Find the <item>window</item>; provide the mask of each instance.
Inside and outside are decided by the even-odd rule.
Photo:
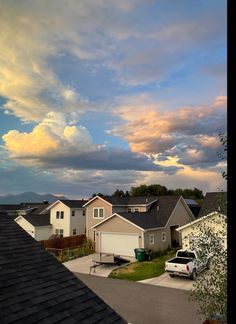
[[[93,233],[93,240],[95,243],[96,239],[96,230],[94,230]]]
[[[135,212],[139,212],[139,208],[135,208],[134,210]]]
[[[103,208],[97,207],[99,208],[94,208],[93,211],[93,217],[96,218],[104,218],[104,208]]]
[[[131,212],[133,210],[130,208],[128,208],[128,212]]]
[[[166,233],[164,232],[162,232],[162,241],[166,241]]]
[[[76,229],[73,229],[73,235],[76,235]]]
[[[152,245],[154,244],[154,234],[149,234],[149,244]]]
[[[72,210],[71,215],[71,216],[75,216],[75,210]]]
[[[55,234],[60,235],[58,236],[63,237],[63,229],[56,229],[55,232]]]
[[[56,219],[64,219],[64,211],[57,211],[56,214]]]
[[[83,216],[86,216],[86,210],[83,210],[82,213]]]

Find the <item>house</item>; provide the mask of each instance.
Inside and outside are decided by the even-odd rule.
[[[204,197],[202,205],[198,217],[201,217],[216,211],[222,214],[227,215],[227,192],[222,192],[224,191],[220,192],[210,192],[206,193],[205,197]]]
[[[95,242],[95,248],[97,252],[108,253],[113,253],[126,256],[134,256],[134,248],[146,248],[155,251],[166,249],[180,244],[180,235],[175,229],[195,219],[194,216],[184,200],[181,196],[140,197],[126,197],[96,196],[83,205],[86,207],[86,219],[87,235],[91,240]]]
[[[226,229],[227,225],[226,223],[227,215],[227,192],[208,192],[205,196],[199,214],[198,219],[183,226],[176,230],[181,234],[182,242],[182,248],[190,249],[193,248],[194,244],[199,238],[200,234],[199,226],[210,227],[214,229],[214,230],[221,238],[225,247],[226,247],[227,243]],[[224,235],[221,234],[224,233]]]
[[[52,234],[57,234],[62,237],[76,235],[85,234],[86,230],[86,209],[82,206],[88,201],[84,200],[58,200],[48,208],[50,211],[50,222],[52,225]]]
[[[43,204],[27,210],[27,212],[18,212],[18,216],[14,220],[29,233],[33,237],[38,241],[43,240],[47,240],[51,235],[56,234],[62,237],[76,235],[85,234],[86,222],[86,218],[85,216],[86,210],[81,206],[87,201],[83,200],[59,200],[51,204]]]
[[[185,249],[194,249],[194,246],[199,239],[202,233],[201,227],[202,228],[206,229],[210,227],[217,235],[222,241],[223,246],[226,248],[227,244],[227,219],[226,215],[224,215],[216,211],[213,212],[207,215],[201,217],[192,222],[178,228],[177,231],[181,234],[182,242],[182,248]]]
[[[20,226],[34,238],[39,241],[43,240],[47,240],[50,236],[52,231],[52,226],[50,222],[50,213],[42,214],[43,215],[31,213],[30,214],[24,215],[19,215],[15,220]]]
[[[79,323],[83,324],[88,323],[113,323],[122,324],[127,322],[99,297],[78,278],[44,249],[28,234],[15,222],[14,222],[7,214],[2,213],[0,216],[0,264],[1,268],[0,275],[0,323],[9,324],[34,323],[55,324]]]

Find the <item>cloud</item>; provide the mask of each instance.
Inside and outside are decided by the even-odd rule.
[[[12,130],[10,131],[2,137],[6,148],[10,153],[12,158],[21,158],[38,157],[50,155],[66,156],[70,153],[92,151],[94,147],[92,143],[92,139],[85,127],[72,125],[68,127],[66,119],[62,113],[49,112],[43,121],[36,126],[30,133],[21,133],[16,130]]]
[[[135,98],[133,102],[130,99],[126,105],[123,101],[113,113],[121,118],[121,123],[108,130],[106,134],[121,137],[128,141],[130,147],[133,152],[150,154],[166,156],[177,156],[184,165],[189,163],[197,166],[201,163],[208,164],[213,164],[218,162],[217,150],[220,150],[221,145],[218,136],[219,132],[226,130],[226,113],[225,106],[228,99],[224,96],[220,96],[214,99],[213,103],[209,105],[190,107],[185,107],[174,110],[162,109],[148,98],[141,96]]]
[[[169,173],[174,173],[179,168],[175,167],[161,167],[153,163],[155,161],[142,154],[133,153],[128,150],[123,149],[106,147],[104,144],[102,145],[93,144],[92,139],[86,128],[81,126],[72,125],[68,126],[68,120],[60,113],[50,112],[43,121],[36,126],[30,133],[21,133],[15,130],[10,131],[2,137],[11,158],[23,165],[27,165],[31,167],[45,168],[52,169],[67,168],[78,170],[92,169],[107,170],[152,170],[161,171]]]

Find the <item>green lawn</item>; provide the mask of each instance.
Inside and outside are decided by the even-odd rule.
[[[176,252],[171,252],[166,255],[162,256],[156,258],[151,261],[135,262],[128,265],[124,267],[112,271],[109,276],[110,278],[123,279],[135,281],[143,280],[146,279],[159,276],[165,272],[164,267],[165,261],[175,256]]]

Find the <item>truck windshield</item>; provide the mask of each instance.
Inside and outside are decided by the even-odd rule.
[[[193,252],[185,251],[180,251],[177,253],[177,257],[191,258],[195,258],[195,254]]]

